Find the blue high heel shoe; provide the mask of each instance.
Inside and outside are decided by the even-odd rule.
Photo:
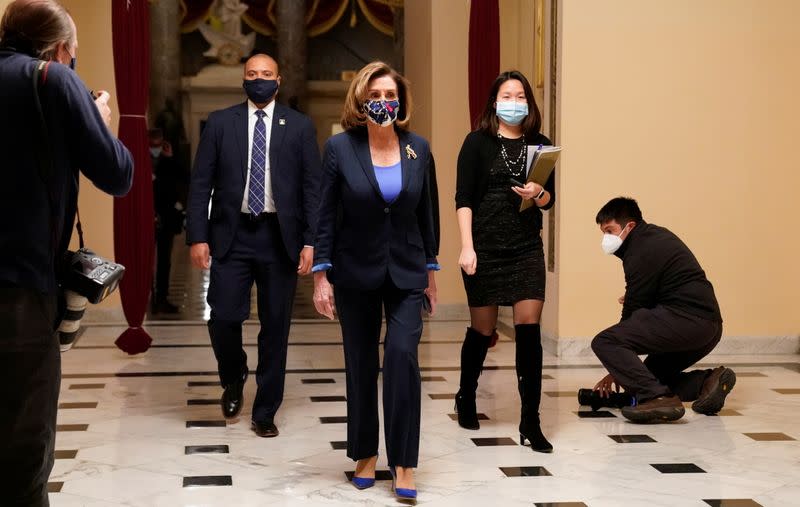
[[[416,505],[417,501],[417,489],[401,488],[396,488],[396,472],[394,467],[391,467],[390,470],[392,477],[392,488],[395,494],[398,501],[410,505]]]
[[[364,478],[353,476],[352,478],[352,482],[355,487],[360,490],[367,489],[375,485],[375,478]]]
[[[375,485],[375,478],[368,478],[356,477],[354,474],[351,481],[357,489],[362,490],[367,489]]]

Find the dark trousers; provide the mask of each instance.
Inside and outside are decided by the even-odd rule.
[[[175,235],[172,231],[163,226],[156,231],[156,279],[154,299],[156,303],[167,301],[169,286],[169,282],[171,267],[171,257]]]
[[[387,329],[384,341],[383,388],[384,427],[389,466],[416,467],[418,462],[420,426],[421,382],[417,351],[422,329],[422,289],[401,290],[388,279],[382,288],[369,291],[335,287],[335,300],[343,336],[347,392],[347,456],[355,461],[377,455],[379,438],[378,397],[379,349],[382,306],[385,312]]]
[[[287,346],[291,315],[297,280],[296,266],[289,258],[285,250],[276,216],[272,215],[266,220],[255,223],[243,214],[228,256],[222,259],[212,259],[208,297],[211,313],[208,328],[218,367],[221,382],[224,386],[241,379],[243,372],[247,371],[247,359],[242,342],[242,324],[250,316],[250,294],[254,280],[257,288],[258,317],[261,324],[258,339],[257,393],[253,404],[252,419],[257,422],[271,422],[283,399]]]
[[[0,398],[4,406],[0,410],[0,471],[0,504],[7,506],[48,506],[47,483],[53,464],[57,409],[61,374],[61,366],[58,338],[54,332],[55,298],[29,289],[0,287]]]
[[[699,396],[703,383],[711,370],[683,371],[710,353],[720,340],[722,333],[722,324],[657,305],[655,309],[640,309],[634,312],[631,317],[601,332],[592,340],[592,349],[606,368],[623,387],[642,401],[672,393],[679,396],[682,401],[694,401]],[[637,355],[649,354],[643,363]]]

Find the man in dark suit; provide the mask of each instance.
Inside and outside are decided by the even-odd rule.
[[[187,243],[191,245],[192,264],[202,269],[211,269],[208,296],[211,313],[208,328],[224,392],[221,399],[223,415],[228,418],[238,416],[243,400],[243,387],[248,374],[247,358],[242,346],[242,325],[250,314],[250,293],[254,280],[257,287],[259,320],[261,324],[258,340],[257,392],[252,410],[252,427],[258,436],[273,437],[279,435],[273,419],[282,401],[289,327],[297,276],[310,273],[317,217],[320,159],[313,124],[308,117],[274,102],[280,82],[277,62],[266,54],[256,54],[246,61],[243,85],[249,101],[209,115],[198,147],[188,200]]]

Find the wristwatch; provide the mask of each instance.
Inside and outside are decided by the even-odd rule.
[[[538,200],[543,198],[546,192],[544,188],[542,188],[538,195],[535,196],[534,199]]]

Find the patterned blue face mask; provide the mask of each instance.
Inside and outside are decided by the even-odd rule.
[[[371,121],[383,127],[391,125],[397,118],[400,106],[399,101],[397,100],[369,100],[364,103],[364,110]]]
[[[528,114],[528,105],[526,102],[508,101],[496,101],[496,113],[499,119],[509,125],[515,126],[521,124],[522,122]]]

